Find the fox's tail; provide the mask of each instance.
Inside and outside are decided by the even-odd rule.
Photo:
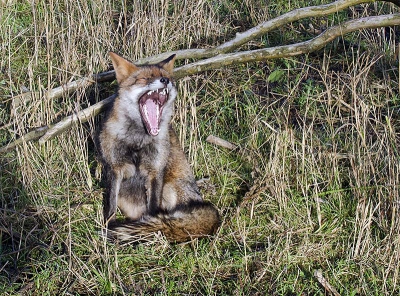
[[[126,242],[144,239],[153,233],[160,231],[170,242],[182,242],[197,238],[203,237],[214,234],[220,225],[220,219],[218,211],[211,202],[201,201],[196,201],[188,204],[179,206],[172,211],[165,213],[160,213],[154,216],[144,216],[139,220],[122,222],[120,223],[116,222],[109,225],[107,237],[116,239],[121,242]]]

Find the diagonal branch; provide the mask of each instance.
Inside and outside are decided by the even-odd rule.
[[[174,76],[179,79],[185,76],[196,74],[200,72],[243,63],[270,59],[283,58],[309,53],[320,49],[336,38],[357,30],[400,25],[400,13],[395,14],[367,17],[348,21],[334,27],[329,28],[318,36],[310,40],[294,44],[241,52],[224,54],[180,67],[175,69]]]
[[[41,136],[39,140],[39,144],[43,144],[43,143],[70,128],[73,124],[80,123],[85,123],[91,118],[97,115],[103,111],[109,105],[110,105],[117,96],[117,94],[115,94],[101,101],[101,104],[97,103],[93,105],[74,114],[68,116],[63,119],[48,129],[43,136]]]
[[[93,105],[74,114],[67,116],[57,123],[51,126],[43,126],[31,131],[20,138],[0,148],[0,154],[5,153],[12,150],[17,146],[27,142],[39,139],[39,143],[42,144],[49,139],[53,138],[57,135],[60,134],[71,127],[75,124],[80,123],[84,123],[86,122],[103,111],[112,104],[117,95],[115,94]]]
[[[45,134],[49,127],[47,126],[42,126],[44,127],[37,128],[34,130],[29,132],[23,136],[12,142],[11,142],[4,146],[0,147],[0,154],[5,153],[24,143],[25,143],[36,140],[40,138]]]

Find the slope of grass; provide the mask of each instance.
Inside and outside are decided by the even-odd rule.
[[[96,154],[95,135],[102,117],[75,127],[42,146],[36,143],[28,143],[0,157],[0,293],[5,295],[324,295],[333,292],[316,274],[320,273],[340,295],[399,295],[399,225],[399,76],[397,54],[397,28],[360,31],[337,40],[323,50],[306,56],[242,65],[192,76],[177,82],[179,92],[174,123],[196,178],[209,180],[202,185],[203,195],[219,207],[223,223],[215,237],[183,244],[169,244],[159,235],[140,245],[111,245],[96,234],[102,222],[102,204],[101,171]],[[56,122],[61,117],[104,97],[115,89],[115,84],[104,84],[76,92],[57,100],[46,98],[46,90],[72,80],[111,68],[107,52],[113,50],[133,60],[165,51],[186,48],[214,46],[259,23],[295,8],[323,3],[327,1],[216,1],[75,1],[54,0],[34,2],[6,1],[0,6],[0,144],[19,137],[33,128]],[[286,26],[249,45],[251,48],[291,43],[310,38],[316,34],[308,29],[311,23],[317,31],[346,19],[394,11],[392,6],[374,4],[356,7],[329,17],[306,20]],[[205,139],[210,133],[240,146],[234,152],[207,143]],[[33,91],[29,96],[17,96],[27,90]]]

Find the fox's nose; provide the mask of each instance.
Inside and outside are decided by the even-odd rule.
[[[169,79],[165,77],[162,77],[160,80],[160,82],[164,84],[164,85],[168,85],[169,81]]]

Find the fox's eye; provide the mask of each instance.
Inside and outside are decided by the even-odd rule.
[[[152,79],[148,77],[141,77],[137,79],[138,84],[139,83],[143,83],[147,84],[150,82],[148,81]]]

